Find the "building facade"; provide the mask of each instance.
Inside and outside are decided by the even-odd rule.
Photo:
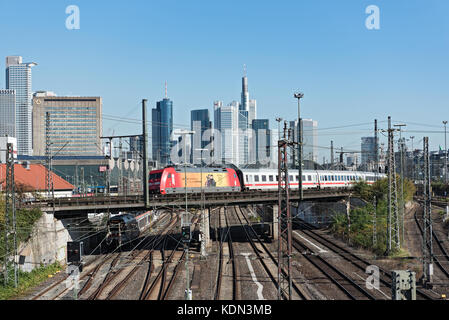
[[[303,152],[302,156],[303,160],[307,160],[311,161],[318,162],[318,137],[317,132],[318,122],[311,119],[302,119],[303,143]],[[292,130],[292,136],[294,137],[294,141],[297,142],[299,141],[299,135],[298,120],[293,120],[295,121],[290,121],[290,127]],[[297,149],[295,149],[295,153],[290,156],[290,162],[293,162],[293,155],[297,158]],[[295,159],[295,163],[297,163],[297,159]]]
[[[254,151],[253,154],[254,154],[251,158],[255,157],[255,162],[261,164],[269,164],[271,157],[271,132],[269,128],[269,119],[254,119],[252,122],[252,127],[255,136],[253,140]]]
[[[203,136],[206,130],[212,129],[212,124],[210,120],[209,111],[208,109],[200,109],[196,110],[191,110],[191,130],[195,132],[193,135],[193,141],[191,153],[192,156],[191,161],[193,163],[201,163],[202,151],[196,149],[207,149],[210,154],[210,147],[211,141],[204,141]]]
[[[8,56],[6,59],[6,89],[15,90],[16,104],[15,102],[16,112],[16,117],[15,121],[16,125],[16,134],[19,154],[28,155],[32,155],[32,78],[31,67],[38,65],[35,63],[22,63],[22,56]]]
[[[375,162],[376,148],[376,142],[375,137],[362,137],[361,140],[361,164],[363,165],[367,165],[371,163]]]
[[[170,163],[170,155],[172,143],[171,141],[173,130],[173,103],[169,98],[164,98],[162,101],[158,101],[155,108],[152,109],[152,152],[153,160],[156,160],[162,167]]]
[[[16,99],[15,90],[5,89],[0,89],[0,136],[4,136],[7,135],[11,137],[16,137]]]
[[[46,140],[47,132],[46,117],[47,111],[49,114],[49,129],[48,136],[50,140],[50,151],[52,155],[67,156],[91,156],[102,155],[100,136],[102,135],[102,101],[101,97],[59,97],[50,95],[36,94],[33,98],[33,155],[38,156],[42,156],[46,154]]]

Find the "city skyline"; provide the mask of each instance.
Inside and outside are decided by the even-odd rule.
[[[448,29],[449,25],[442,15],[449,6],[446,2],[414,3],[377,1],[381,14],[381,30],[368,30],[365,26],[367,2],[355,4],[336,4],[329,1],[324,7],[306,3],[284,2],[277,7],[263,2],[255,12],[248,3],[240,4],[249,17],[239,20],[244,14],[233,11],[233,4],[205,4],[201,6],[201,20],[196,19],[198,4],[162,4],[137,2],[122,13],[122,5],[108,4],[109,18],[121,18],[106,28],[99,28],[105,22],[101,5],[80,1],[81,26],[79,30],[67,30],[64,25],[65,18],[64,5],[48,3],[40,5],[25,1],[16,5],[23,9],[21,14],[0,10],[0,27],[5,30],[14,28],[17,36],[7,33],[0,47],[6,55],[21,54],[25,61],[37,61],[40,65],[33,74],[33,90],[53,90],[62,96],[102,96],[104,100],[104,134],[135,134],[133,121],[119,121],[115,118],[140,119],[140,99],[147,98],[151,106],[162,97],[165,80],[170,84],[170,98],[176,103],[173,118],[175,128],[189,128],[188,117],[191,110],[200,106],[212,109],[213,100],[231,101],[236,98],[241,90],[240,76],[243,64],[247,65],[251,94],[257,97],[259,118],[270,119],[271,129],[276,128],[275,117],[281,117],[289,121],[296,119],[296,102],[292,95],[295,90],[302,90],[306,95],[302,100],[302,118],[313,118],[321,124],[318,130],[319,162],[323,155],[328,159],[330,140],[334,140],[335,149],[353,149],[360,145],[360,137],[372,135],[374,119],[378,119],[380,128],[385,129],[387,116],[391,115],[393,122],[407,123],[405,137],[416,136],[414,148],[422,148],[422,136],[428,135],[433,151],[444,145],[443,117],[449,97],[446,89],[448,64],[445,57],[448,47],[444,34],[438,31]],[[32,14],[37,8],[46,10],[47,20],[36,29],[58,42],[58,53],[43,46],[41,40],[19,41],[21,35],[38,20]],[[140,15],[144,12],[159,21],[158,15],[168,10],[179,20],[171,26],[154,30],[138,22]],[[241,21],[240,25],[231,25],[223,31],[212,25],[211,30],[203,30],[204,23],[213,21],[208,14],[218,9],[218,17],[224,17],[233,12],[232,21]],[[73,50],[69,43],[80,47],[92,45],[99,36],[101,48],[98,52]],[[136,58],[130,60],[122,50],[110,50],[124,41]],[[261,17],[272,18],[275,24],[263,25]],[[130,79],[131,87],[121,91],[124,79]],[[161,40],[166,50],[155,48],[152,43]],[[127,68],[114,68],[121,61],[126,61]],[[121,35],[135,31],[126,41]],[[209,38],[213,32],[218,33],[222,37]],[[87,79],[84,73],[96,69]],[[145,36],[151,41],[142,43],[140,39]],[[247,31],[246,35],[237,34],[243,28]],[[0,89],[7,85],[0,78]],[[186,26],[182,33],[178,31],[181,25]],[[432,108],[433,112],[421,112],[427,108]],[[212,43],[205,45],[204,39],[209,39]],[[0,69],[5,66],[0,58]]]

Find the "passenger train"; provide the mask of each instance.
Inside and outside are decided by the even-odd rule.
[[[203,192],[207,193],[216,192],[238,192],[248,190],[277,190],[278,186],[278,169],[239,169],[235,166],[221,167],[186,168],[170,166],[159,170],[151,171],[149,178],[149,187],[150,193],[156,194],[189,193],[196,193]],[[386,178],[386,174],[378,174],[371,172],[347,171],[311,170],[303,170],[302,175],[302,181],[303,189],[347,188],[360,181],[364,181],[369,184],[373,183],[378,179]],[[289,185],[291,189],[297,189],[299,185],[299,177],[297,169],[289,169]]]
[[[127,244],[131,242],[141,236],[149,227],[155,216],[158,214],[152,211],[148,211],[135,216],[129,213],[126,213],[115,215],[109,218],[107,225],[107,232],[106,243],[110,246],[120,246],[123,244]]]

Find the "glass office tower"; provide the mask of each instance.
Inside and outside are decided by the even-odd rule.
[[[173,103],[169,98],[164,98],[163,100],[157,102],[156,108],[152,109],[152,142],[153,160],[156,160],[162,166],[168,165],[171,161],[170,160],[170,155],[172,143],[171,140],[173,129]]]
[[[31,76],[31,67],[37,65],[36,63],[22,63],[22,56],[8,56],[6,59],[6,89],[15,90],[16,98],[16,135],[18,147],[18,153],[21,155],[32,155],[32,99]]]

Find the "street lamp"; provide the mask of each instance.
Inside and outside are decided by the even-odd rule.
[[[198,148],[194,150],[196,151],[200,151],[201,153],[201,164],[200,168],[201,176],[200,180],[201,190],[201,224],[200,228],[201,232],[201,257],[204,258],[207,256],[206,247],[206,243],[205,239],[207,230],[206,229],[206,221],[204,207],[205,197],[204,199],[203,182],[202,168],[203,166],[203,156],[202,152],[204,151],[208,151],[208,149],[200,148]]]
[[[304,93],[300,92],[296,92],[298,93],[294,93],[294,98],[298,99],[298,130],[299,128],[298,146],[299,176],[298,188],[299,192],[299,200],[302,201],[303,199],[302,177],[302,141],[303,143],[302,134],[302,127],[300,113],[300,99],[304,97]]]
[[[178,133],[183,136],[184,144],[184,163],[185,185],[185,211],[184,215],[187,220],[187,225],[190,227],[189,215],[188,213],[187,190],[187,176],[186,172],[187,160],[186,153],[187,155],[186,140],[186,135],[191,135],[195,134],[195,131],[190,131],[185,130]],[[185,296],[186,300],[191,300],[192,297],[190,288],[189,279],[188,256],[189,258],[189,246],[184,241],[184,249],[186,257],[185,265],[186,269],[186,285]],[[182,227],[186,224],[186,222],[181,221]]]
[[[280,132],[280,123],[283,119],[279,117],[278,117],[275,119],[278,123],[278,140],[280,140],[280,135],[281,137]]]

